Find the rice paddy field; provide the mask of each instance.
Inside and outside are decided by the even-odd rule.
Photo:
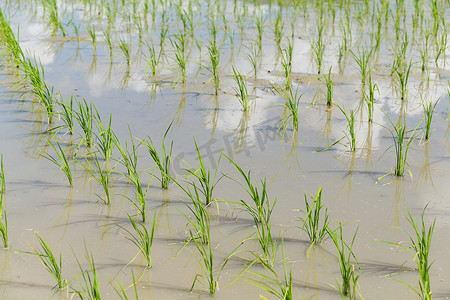
[[[0,299],[443,299],[450,298],[450,216],[449,63],[447,58],[450,2],[442,0],[399,0],[395,1],[321,0],[120,0],[0,0],[0,70]]]

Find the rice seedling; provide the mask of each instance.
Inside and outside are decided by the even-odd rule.
[[[192,191],[188,186],[184,187],[176,181],[174,181],[176,185],[180,187],[188,197],[191,201],[192,206],[186,203],[185,204],[189,211],[189,215],[177,209],[186,219],[191,227],[190,232],[190,238],[198,240],[203,244],[210,244],[210,217],[205,204],[203,205],[199,189],[193,181],[190,185],[192,186]]]
[[[115,22],[116,24],[117,9],[118,9],[117,5],[113,5],[112,9],[110,3],[106,3],[104,7],[105,7],[105,11],[107,23],[107,29],[105,30],[110,31],[111,29],[116,27]]]
[[[74,253],[78,265],[80,269],[81,273],[81,279],[82,280],[78,279],[82,286],[82,290],[80,291],[75,290],[74,293],[78,295],[82,300],[86,299],[93,300],[100,300],[101,298],[99,283],[98,279],[97,272],[93,255],[88,253],[85,243],[85,250],[86,252],[85,257],[88,262],[90,270],[83,270],[83,269],[78,259]]]
[[[190,230],[191,238],[194,243],[201,257],[201,260],[197,258],[201,265],[204,274],[197,274],[194,279],[190,289],[191,292],[194,288],[197,282],[207,286],[211,295],[214,295],[218,286],[218,281],[220,274],[216,278],[214,275],[214,263],[213,259],[214,257],[211,243],[209,241],[207,244],[197,241],[194,234]],[[208,236],[208,240],[210,240],[210,232],[209,227],[207,232]],[[206,284],[201,280],[202,276],[206,280]],[[227,261],[222,265],[221,272],[223,269]]]
[[[58,289],[62,289],[68,285],[68,281],[63,278],[62,271],[62,254],[59,255],[59,262],[55,257],[55,256],[49,246],[41,236],[35,231],[35,234],[41,248],[42,249],[37,249],[33,247],[34,254],[38,256],[38,257],[49,273],[55,280],[57,284]]]
[[[257,259],[264,260],[267,265],[274,266],[277,251],[279,246],[279,240],[272,237],[271,216],[277,200],[276,198],[271,205],[268,196],[266,186],[266,179],[261,180],[261,192],[259,192],[258,187],[251,182],[251,171],[245,173],[238,165],[225,155],[224,155],[238,171],[242,176],[246,184],[240,184],[250,196],[254,206],[243,200],[237,203],[241,205],[245,211],[247,211],[253,219],[257,230],[257,238],[262,251],[264,254]]]
[[[398,6],[397,9],[395,16],[393,12],[394,11],[390,11],[392,17],[394,22],[395,41],[398,42],[400,38],[401,32],[401,27],[400,23],[402,18],[402,11],[401,6]]]
[[[336,17],[336,7],[334,2],[332,3],[330,3],[328,8],[332,18],[332,23],[334,28],[334,25]]]
[[[113,22],[116,17],[116,14],[117,10],[115,7],[111,8],[111,5],[108,3],[106,3],[105,6],[105,12],[108,25],[108,29],[115,24]]]
[[[325,46],[326,46],[323,40],[323,36],[325,25],[324,21],[323,20],[318,23],[317,28],[317,39],[312,41],[311,43],[311,47],[313,51],[314,57],[316,61],[318,70],[318,74],[321,74],[322,70],[323,61],[323,57],[325,50]]]
[[[166,149],[165,141],[172,124],[170,124],[163,136],[162,143],[161,157],[160,157],[152,140],[150,136],[148,136],[148,141],[144,140],[140,141],[148,148],[149,153],[156,164],[156,166],[159,170],[161,174],[161,179],[157,178],[161,183],[161,189],[168,189],[171,180],[170,173],[170,169],[172,160],[173,140],[170,144],[170,148]]]
[[[47,140],[47,144],[51,146],[54,151],[57,155],[58,158],[56,158],[47,153],[45,153],[41,154],[42,157],[47,159],[59,167],[61,171],[65,174],[71,187],[73,184],[72,172],[71,171],[70,166],[64,151],[61,147],[59,143],[57,143],[57,147],[55,147],[53,143],[49,140]]]
[[[341,45],[342,43],[343,52],[345,52],[346,53],[351,45],[352,36],[351,31],[349,27],[350,26],[349,22],[344,23],[346,24],[341,24],[340,28],[341,28],[342,33],[342,37],[343,39]]]
[[[215,22],[214,16],[211,16],[209,19],[209,25],[208,30],[211,36],[211,41],[216,48],[217,44],[217,28]]]
[[[75,22],[71,21],[70,23],[72,26],[73,31],[75,34],[77,41],[78,45],[80,41],[79,31],[80,27],[80,25],[79,25]]]
[[[256,16],[255,20],[257,31],[257,41],[258,51],[261,52],[262,48],[263,29],[265,21],[261,13]]]
[[[92,158],[93,163],[86,159],[88,166],[78,161],[83,167],[92,177],[96,181],[100,184],[104,192],[105,196],[103,197],[97,194],[96,194],[98,198],[104,202],[105,204],[110,205],[111,198],[110,185],[110,176],[112,172],[112,169],[107,170],[103,170],[102,166],[98,159],[97,155],[93,155]]]
[[[110,58],[112,61],[113,53],[113,43],[111,37],[110,31],[108,30],[104,30],[103,33],[104,39],[108,47],[109,51]]]
[[[361,82],[364,86],[366,82],[367,71],[368,73],[370,66],[370,60],[372,55],[373,49],[367,50],[369,49],[364,49],[360,50],[359,48],[357,56],[351,49],[350,52],[358,66],[359,66],[361,75]]]
[[[282,97],[285,102],[283,103],[277,103],[272,106],[281,106],[285,109],[285,113],[283,117],[281,122],[280,129],[282,133],[280,138],[283,139],[286,132],[290,123],[294,132],[298,130],[299,118],[298,108],[302,95],[298,91],[298,86],[294,93],[293,89],[285,90],[287,89],[282,89],[272,84],[273,89]]]
[[[428,62],[429,56],[429,44],[430,32],[427,30],[424,34],[423,43],[419,45],[418,44],[419,57],[420,55],[421,69],[423,73],[426,70]]]
[[[357,289],[359,276],[355,276],[355,269],[361,269],[352,249],[353,247],[356,236],[358,230],[356,230],[354,234],[350,244],[346,243],[344,240],[342,229],[342,224],[338,222],[338,226],[335,230],[327,229],[328,233],[336,247],[338,252],[338,256],[342,283],[338,288],[341,294],[350,298],[348,299],[356,299],[356,293],[359,293]],[[350,261],[354,258],[356,265]]]
[[[61,20],[62,19],[58,19],[57,27],[59,28],[64,38],[65,36],[66,38],[66,31],[64,25]]]
[[[131,134],[131,130],[129,128],[131,140],[131,153],[128,148],[126,143],[124,148],[122,146],[117,138],[114,139],[116,147],[123,158],[118,162],[126,168],[126,173],[122,172],[118,172],[126,178],[135,186],[138,203],[131,199],[127,197],[133,204],[137,209],[142,218],[142,222],[146,222],[146,206],[145,197],[147,193],[150,186],[151,180],[146,189],[143,188],[140,178],[139,172],[137,168],[138,158],[138,152],[139,144],[137,147],[135,144],[133,138]]]
[[[368,73],[369,77],[368,92],[365,91],[367,90],[363,90],[363,95],[366,101],[368,108],[368,122],[371,123],[373,122],[374,105],[375,91],[375,90],[379,91],[377,84],[373,84],[370,69]]]
[[[291,40],[294,40],[295,36],[295,30],[296,22],[295,15],[294,17],[290,19],[291,31]],[[294,15],[296,14],[295,12]],[[295,7],[294,9],[296,9]]]
[[[236,91],[237,97],[242,106],[243,111],[248,111],[249,109],[249,101],[248,96],[247,83],[245,77],[238,72],[233,65],[233,72],[236,83],[238,87],[236,88],[232,88]]]
[[[48,10],[49,24],[53,25],[53,32],[54,36],[57,32],[57,29],[60,28],[64,37],[66,35],[64,27],[58,13],[58,9],[56,1],[52,0],[54,1],[48,1],[44,2],[44,8],[46,5]]]
[[[138,39],[139,43],[141,43],[143,39],[142,40],[143,30],[143,26],[141,18],[136,18],[135,16],[134,21],[134,23],[136,27],[138,30]]]
[[[206,170],[201,153],[194,138],[194,141],[198,160],[200,165],[198,169],[194,170],[193,168],[183,170],[187,171],[191,176],[194,176],[198,181],[200,185],[200,192],[204,195],[205,199],[205,205],[208,206],[213,200],[213,192],[216,186],[221,178],[217,179],[217,175],[222,155],[220,155],[216,166],[216,169],[212,175],[210,170]]]
[[[411,143],[414,139],[411,139],[405,143],[404,141],[406,138],[406,126],[400,124],[397,128],[392,124],[394,126],[394,130],[397,136],[393,136],[394,140],[395,149],[396,155],[396,163],[394,173],[397,176],[404,177],[405,168],[407,164],[406,159],[408,150]]]
[[[425,133],[424,138],[426,141],[429,140],[431,133],[431,124],[436,105],[439,101],[438,99],[433,105],[432,101],[427,104],[422,104],[424,112],[425,128]]]
[[[259,63],[259,59],[258,58],[260,53],[256,45],[252,43],[250,46],[251,47],[245,46],[244,47],[248,50],[245,54],[245,57],[246,59],[250,64],[252,68],[254,78],[258,77],[257,76],[257,68]]]
[[[179,2],[175,4],[178,18],[181,22],[183,26],[182,34],[186,37],[188,25],[187,20],[186,13],[182,6],[180,2]]]
[[[181,75],[181,83],[186,83],[186,66],[185,49],[185,45],[186,41],[184,36],[180,34],[175,34],[173,39],[171,39],[171,43],[174,51],[175,53],[175,61],[178,66],[180,75]]]
[[[130,46],[125,39],[121,38],[120,37],[118,44],[119,42],[119,47],[122,52],[124,55],[126,59],[127,65],[130,65],[130,57],[131,53]]]
[[[94,53],[96,52],[96,40],[97,40],[95,27],[93,26],[87,26],[86,28],[88,32],[90,37],[91,37]]]
[[[333,106],[333,88],[334,86],[333,79],[331,76],[331,71],[332,67],[329,68],[328,76],[324,75],[320,78],[319,79],[326,87],[327,91],[326,92],[326,103],[329,108]]]
[[[410,62],[407,66],[405,66],[401,65],[396,67],[395,70],[396,76],[397,74],[399,88],[400,90],[400,99],[404,102],[407,98],[408,91],[407,86],[412,65],[413,65],[411,61]]]
[[[436,223],[436,218],[434,218],[432,223],[428,228],[425,224],[424,218],[428,203],[424,208],[420,216],[420,221],[418,222],[406,208],[407,214],[405,217],[410,226],[412,227],[413,233],[411,234],[403,230],[410,240],[410,245],[405,246],[403,242],[399,243],[381,240],[383,242],[393,245],[402,249],[411,251],[414,255],[414,260],[417,265],[417,269],[419,273],[419,290],[404,282],[400,281],[399,282],[405,285],[416,293],[420,299],[427,300],[431,300],[432,298],[431,284],[429,274],[430,269],[432,265],[429,261],[429,256],[431,247],[431,243]]]
[[[1,33],[5,41],[6,51],[6,57],[10,57],[12,62],[16,64],[16,66],[20,66],[22,64],[25,57],[23,52],[19,44],[19,42],[11,28],[9,22],[5,18],[3,13],[0,9],[0,20],[1,30],[0,35]]]
[[[439,29],[440,19],[440,13],[441,9],[438,4],[438,1],[434,0],[432,0],[431,3],[432,14],[433,20],[432,31],[434,36],[436,37]]]
[[[147,268],[152,268],[152,260],[151,258],[153,241],[156,222],[156,211],[155,209],[151,230],[149,235],[149,233],[145,225],[146,224],[136,223],[128,214],[128,218],[134,230],[135,234],[129,230],[121,226],[120,226],[124,231],[128,233],[129,237],[125,237],[134,244],[139,250],[145,258]]]
[[[286,48],[281,50],[281,55],[282,53],[281,60],[281,64],[283,68],[285,77],[285,89],[287,90],[291,88],[291,79],[290,77],[292,69],[292,61],[293,49],[293,45],[290,39],[287,40],[288,43]]]
[[[399,177],[403,177],[407,166],[408,166],[407,161],[407,156],[410,145],[414,141],[417,136],[415,133],[415,129],[408,139],[406,126],[400,120],[396,126],[389,117],[385,114],[387,118],[393,129],[394,130],[389,130],[394,140],[394,145],[396,157],[396,162],[394,170],[394,175]]]
[[[187,27],[189,28],[188,32],[191,38],[194,39],[194,24],[193,15],[193,11],[189,12],[186,12],[183,8],[185,19],[186,19]],[[186,28],[184,28],[184,32],[186,36]]]
[[[310,239],[311,243],[311,247],[315,244],[321,244],[326,237],[328,233],[329,222],[330,224],[327,207],[323,213],[323,220],[321,223],[321,217],[324,205],[322,205],[322,188],[320,187],[317,192],[315,198],[305,193],[304,196],[305,201],[306,209],[305,211],[299,211],[305,216],[299,218],[302,225],[301,230],[307,233]],[[307,199],[311,198],[312,203]]]
[[[8,248],[9,244],[8,239],[8,226],[7,215],[6,211],[4,211],[1,216],[0,223],[0,232],[4,247],[4,248]],[[4,220],[1,220],[2,219]]]
[[[122,147],[121,143],[116,135],[114,135],[114,142],[116,147],[121,155],[121,159],[117,161],[124,166],[126,170],[128,175],[135,169],[137,170],[138,149],[139,145],[137,147],[134,143],[130,128],[129,129],[131,139],[132,149],[131,153],[128,151],[127,142],[125,142],[125,147]]]
[[[375,43],[373,47],[378,54],[379,48],[380,50],[381,38],[382,20],[380,15],[378,15],[375,20],[376,20],[377,28],[376,32],[374,36],[374,43]],[[377,7],[378,9],[378,6]]]
[[[445,52],[447,48],[448,41],[447,28],[445,25],[444,17],[442,17],[442,31],[439,37],[436,38],[436,49],[435,64],[438,65],[438,61],[441,56],[443,56],[444,60],[444,65],[445,63]]]
[[[389,3],[390,2],[386,1],[382,3],[382,6],[384,14],[384,23],[387,24],[388,24],[389,16],[389,12],[391,11],[389,7]]]
[[[283,35],[283,23],[281,13],[281,11],[280,10],[275,21],[275,26],[274,30],[275,38],[278,50],[281,50],[281,42]]]
[[[162,50],[165,44],[165,40],[167,36],[167,34],[169,30],[167,24],[163,23],[162,25],[161,23],[160,36],[160,41],[159,45]]]
[[[49,88],[46,84],[44,84],[43,89],[38,92],[39,94],[39,99],[42,104],[44,104],[46,115],[47,113],[47,120],[50,125],[52,122],[53,116],[55,112],[54,111],[54,106],[55,102],[53,90],[53,87]],[[34,94],[35,90],[33,90]]]
[[[151,69],[151,72],[153,76],[156,75],[156,74],[158,70],[158,66],[161,56],[161,51],[157,56],[153,43],[151,45],[147,42],[144,42],[149,52],[148,57],[148,62],[147,69]]]
[[[88,104],[84,97],[82,102],[77,102],[78,111],[75,111],[75,117],[84,134],[83,140],[88,148],[92,147],[94,142],[93,138],[94,134],[93,130],[94,114],[94,109],[92,103]]]
[[[352,108],[349,113],[349,114],[342,108],[338,105],[336,105],[341,111],[344,115],[347,121],[349,132],[350,133],[346,136],[349,140],[350,151],[354,152],[355,150],[356,152],[356,142],[355,123],[355,112]]]
[[[282,280],[272,266],[268,264],[263,260],[257,259],[265,268],[265,269],[269,270],[273,277],[268,276],[261,273],[253,272],[249,272],[252,274],[260,278],[261,279],[250,279],[250,283],[260,287],[278,299],[289,300],[293,300],[293,294],[292,265],[289,271],[288,271],[286,262],[283,238],[282,240],[281,245],[283,258],[284,276],[284,280]]]
[[[53,94],[53,87],[49,88],[45,82],[45,78],[44,69],[41,63],[35,57],[34,61],[29,58],[25,58],[20,66],[22,71],[24,72],[28,81],[31,86],[31,92],[44,107],[46,113],[48,117],[48,124],[52,123],[52,120],[54,112],[54,104],[55,100]]]
[[[67,97],[65,102],[59,101],[57,103],[61,110],[60,109],[59,115],[64,124],[63,127],[67,129],[68,130],[70,135],[73,135],[74,131],[74,118],[73,101],[75,97],[72,95],[70,98],[70,102]]]
[[[425,211],[428,205],[422,211],[419,223],[413,218],[408,210],[407,211],[408,216],[406,218],[408,222],[411,226],[414,232],[413,234],[407,234],[412,244],[408,247],[398,245],[406,249],[411,249],[414,254],[414,258],[416,261],[418,270],[420,275],[419,284],[419,291],[415,291],[421,299],[432,300],[432,294],[430,282],[429,273],[432,263],[429,263],[429,256],[432,238],[436,222],[436,218],[434,218],[433,222],[427,229],[424,220]]]
[[[208,48],[208,52],[211,64],[211,69],[209,69],[212,75],[212,78],[214,83],[215,91],[215,95],[218,95],[220,79],[219,74],[219,67],[220,53],[213,41],[211,41],[209,46]]]
[[[96,121],[96,126],[98,131],[97,140],[97,146],[102,154],[105,160],[109,160],[112,154],[114,147],[114,134],[111,127],[111,117],[112,119],[111,113],[109,118],[108,127],[106,128],[101,119],[100,115],[96,109],[94,106],[94,108],[97,114]]]
[[[409,40],[407,31],[405,31],[401,42],[399,47],[396,47],[394,50],[394,66],[402,66],[405,64],[406,60],[406,56],[409,43]]]
[[[191,292],[197,283],[207,286],[210,294],[214,296],[219,286],[219,280],[221,273],[227,264],[230,258],[236,253],[238,249],[244,242],[242,242],[221,262],[217,272],[214,263],[214,256],[213,247],[211,242],[210,217],[204,206],[203,206],[199,197],[197,189],[194,184],[195,194],[190,193],[189,188],[183,189],[190,194],[188,195],[194,203],[194,208],[188,207],[193,214],[199,213],[201,215],[195,216],[201,218],[201,220],[194,221],[186,215],[184,215],[192,226],[194,224],[194,233],[192,229],[189,230],[190,237],[189,241],[193,241],[195,246],[200,257],[195,256],[202,269],[202,274],[197,274],[194,279],[190,289]],[[200,238],[199,236],[199,230],[203,231]],[[196,228],[195,225],[200,226],[200,228]]]

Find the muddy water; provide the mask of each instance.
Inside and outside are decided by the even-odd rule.
[[[245,58],[245,47],[255,38],[253,20],[247,16],[250,30],[241,38],[237,20],[233,17],[228,21],[236,36],[234,50],[221,28],[217,34],[221,47],[221,92],[214,98],[209,75],[198,63],[208,65],[207,50],[203,45],[201,56],[194,43],[188,44],[187,84],[176,84],[177,74],[171,47],[167,46],[157,76],[146,75],[146,50],[139,46],[136,29],[118,15],[115,36],[131,38],[131,63],[128,67],[119,48],[114,47],[112,63],[100,29],[107,27],[105,17],[79,3],[58,4],[65,23],[72,18],[76,24],[96,24],[98,39],[95,53],[86,29],[80,25],[80,42],[69,25],[66,36],[50,34],[40,3],[29,6],[2,2],[2,8],[11,21],[13,30],[19,26],[21,47],[40,59],[45,71],[45,80],[64,96],[73,95],[93,102],[104,121],[112,114],[112,127],[122,142],[130,141],[129,129],[135,141],[151,136],[159,149],[166,127],[173,123],[167,140],[174,141],[173,175],[181,181],[186,174],[182,169],[198,163],[194,146],[194,137],[209,169],[218,167],[222,178],[214,192],[219,203],[211,208],[212,235],[217,275],[221,263],[236,246],[254,232],[251,218],[231,203],[251,199],[235,180],[242,180],[228,161],[219,158],[222,150],[245,170],[251,170],[253,181],[267,178],[270,201],[277,201],[273,217],[273,234],[284,239],[285,254],[292,269],[295,295],[315,299],[341,298],[335,287],[340,280],[337,252],[331,240],[312,249],[308,256],[308,236],[300,230],[299,210],[305,209],[303,193],[314,194],[319,187],[323,187],[323,199],[331,219],[344,223],[344,238],[349,242],[357,229],[354,250],[361,268],[359,281],[361,294],[366,299],[405,299],[414,297],[414,293],[398,280],[418,288],[418,276],[412,254],[379,240],[408,243],[408,238],[402,230],[413,233],[405,219],[406,208],[417,218],[428,203],[425,221],[428,226],[436,218],[431,254],[431,279],[434,298],[446,298],[449,293],[450,268],[448,236],[450,206],[446,203],[450,176],[446,86],[448,71],[441,60],[438,68],[429,68],[429,82],[416,66],[410,75],[408,103],[403,105],[394,89],[390,73],[393,54],[391,41],[384,40],[374,64],[373,79],[379,87],[373,125],[368,125],[366,108],[361,99],[360,74],[351,56],[338,68],[337,46],[341,38],[338,27],[327,33],[326,68],[333,65],[335,102],[347,109],[358,109],[356,128],[357,152],[348,152],[346,117],[336,108],[328,110],[324,104],[324,86],[319,81],[310,46],[316,19],[313,13],[307,19],[300,14],[294,40],[293,81],[303,95],[300,102],[300,124],[298,132],[287,131],[282,141],[277,130],[283,110],[275,105],[283,100],[271,90],[271,82],[284,83],[272,29],[266,28],[263,38],[263,52],[256,79],[250,77],[251,67]],[[28,253],[39,245],[34,232],[38,232],[56,253],[62,255],[64,277],[71,281],[69,293],[81,286],[77,259],[87,269],[86,251],[94,257],[98,272],[102,297],[106,299],[118,298],[112,286],[120,281],[127,288],[132,282],[132,273],[138,278],[137,289],[141,299],[209,298],[207,288],[199,284],[190,292],[195,275],[202,272],[194,245],[185,246],[187,222],[180,212],[186,213],[187,197],[173,183],[166,192],[150,174],[154,165],[145,147],[139,147],[139,164],[143,184],[151,183],[146,199],[149,219],[156,212],[156,226],[152,257],[153,267],[146,270],[144,261],[121,227],[131,228],[126,214],[137,216],[129,199],[134,199],[134,188],[118,173],[113,175],[111,205],[106,205],[97,197],[103,195],[99,186],[76,160],[84,161],[87,150],[82,146],[71,163],[75,186],[70,187],[58,167],[40,156],[46,151],[52,152],[46,141],[53,136],[44,132],[48,126],[39,106],[18,87],[12,85],[19,80],[15,69],[6,64],[1,73],[0,136],[7,183],[6,203],[11,249],[1,250],[0,294],[2,299],[65,299],[73,296],[65,291],[55,292],[55,283],[37,257]],[[256,276],[246,272],[235,282],[258,250],[257,240],[249,239],[221,272],[216,299],[257,299],[259,295],[272,296],[248,281]],[[390,174],[396,160],[388,117],[395,119],[400,115],[404,116],[409,130],[418,126],[419,137],[411,144],[408,161],[412,176],[393,178]],[[232,65],[248,76],[251,112],[243,113],[233,91]],[[432,125],[434,131],[429,142],[422,141],[422,98],[432,102],[439,99]],[[53,138],[65,146],[68,153],[74,153],[81,139],[79,127],[73,137],[60,130]],[[199,37],[205,45],[209,39],[206,15],[199,15]],[[160,18],[150,28],[147,38],[158,42]],[[275,9],[261,5],[268,24],[273,27]],[[170,26],[179,27],[174,7],[170,7]],[[361,33],[355,23],[354,36],[368,42],[370,37]],[[282,275],[283,267],[280,249],[275,269]],[[124,172],[114,159],[108,163],[117,171]],[[266,273],[262,267],[255,265],[249,271]],[[408,55],[417,60],[417,51],[412,48]],[[394,35],[387,28],[385,39]],[[284,31],[291,34],[287,20]],[[327,149],[342,137],[341,142]],[[361,44],[354,43],[355,52]],[[290,7],[285,14],[294,13]],[[134,28],[127,34],[127,26]]]

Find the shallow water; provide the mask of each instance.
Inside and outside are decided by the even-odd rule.
[[[218,166],[221,150],[246,171],[250,170],[254,182],[267,178],[270,201],[277,201],[272,218],[273,234],[283,238],[286,257],[294,279],[294,294],[309,299],[340,299],[336,285],[340,280],[337,252],[331,240],[312,248],[308,256],[308,236],[300,230],[299,211],[305,209],[303,193],[315,194],[319,187],[323,187],[323,199],[331,219],[344,223],[344,239],[349,243],[357,229],[353,250],[360,266],[359,290],[364,299],[407,299],[416,295],[402,281],[418,289],[414,254],[382,241],[407,244],[411,228],[405,218],[407,208],[417,219],[427,204],[425,221],[428,226],[437,218],[431,250],[432,265],[430,274],[433,298],[448,298],[450,274],[449,245],[447,235],[450,226],[447,183],[450,178],[448,128],[447,66],[443,55],[436,69],[430,59],[429,80],[415,65],[411,72],[407,104],[402,103],[392,86],[393,30],[387,28],[379,52],[373,64],[373,80],[379,86],[373,125],[368,125],[366,107],[361,100],[361,81],[358,68],[351,56],[338,68],[337,46],[341,39],[338,23],[328,25],[325,70],[333,65],[334,101],[346,109],[356,109],[356,153],[349,152],[346,119],[337,107],[328,110],[324,102],[324,85],[318,81],[317,68],[311,54],[310,41],[314,36],[316,17],[313,8],[307,19],[300,9],[294,37],[293,82],[303,95],[299,104],[300,122],[298,133],[288,129],[282,141],[278,129],[283,109],[272,105],[283,101],[272,89],[271,84],[284,82],[272,28],[278,8],[247,3],[249,11],[260,9],[268,19],[263,38],[263,53],[256,79],[251,78],[251,67],[245,58],[246,47],[257,38],[251,15],[245,17],[248,30],[242,38],[232,1],[228,2],[229,25],[236,35],[234,50],[224,33],[221,19],[217,40],[220,46],[220,93],[216,98],[208,74],[198,63],[207,65],[208,17],[202,2],[197,8],[201,13],[195,19],[197,37],[203,39],[202,59],[194,43],[188,43],[187,84],[180,84],[169,41],[157,75],[146,74],[147,50],[139,46],[137,28],[118,14],[113,32],[117,40],[125,37],[131,41],[131,66],[127,65],[119,47],[114,48],[112,63],[102,33],[108,24],[105,16],[78,3],[57,3],[65,25],[72,18],[80,27],[80,42],[69,25],[66,38],[59,32],[53,36],[43,16],[42,3],[27,4],[3,1],[1,6],[14,31],[20,25],[20,46],[39,59],[45,70],[45,81],[65,97],[71,94],[94,103],[103,121],[112,116],[112,128],[122,142],[130,141],[130,130],[136,143],[150,136],[159,150],[165,129],[172,123],[167,141],[174,141],[173,177],[185,181],[187,164],[198,165],[194,137],[209,169],[219,168],[221,179],[214,193],[218,201],[210,209],[213,247],[217,272],[221,261],[242,241],[255,231],[252,219],[233,202],[250,199],[239,184],[242,180],[232,165],[223,156]],[[193,280],[201,270],[194,245],[185,246],[187,222],[180,212],[187,213],[188,197],[173,183],[166,192],[151,175],[154,165],[144,145],[139,148],[139,164],[142,184],[151,182],[146,199],[148,220],[156,213],[156,226],[151,269],[146,269],[144,260],[121,227],[132,230],[126,214],[139,218],[130,200],[135,197],[134,187],[120,174],[113,174],[111,205],[106,205],[98,198],[104,193],[77,160],[85,163],[89,156],[86,147],[75,150],[82,139],[80,127],[72,138],[62,130],[53,137],[70,153],[77,153],[71,163],[75,184],[70,188],[60,168],[40,156],[46,151],[53,153],[46,141],[53,136],[45,132],[49,127],[39,105],[19,86],[13,86],[19,79],[15,67],[5,63],[1,71],[0,136],[7,183],[6,204],[11,248],[1,250],[0,294],[2,299],[65,299],[73,296],[66,291],[55,292],[54,281],[36,256],[28,253],[39,246],[34,233],[39,232],[55,254],[62,254],[64,277],[71,281],[69,292],[80,288],[78,258],[83,268],[88,268],[85,253],[92,253],[98,272],[102,297],[106,299],[118,298],[111,283],[120,281],[127,288],[132,282],[132,271],[138,280],[137,289],[141,299],[209,298],[208,289],[200,284],[190,291]],[[227,264],[220,275],[217,299],[250,299],[272,295],[248,282],[257,275],[248,272],[236,279],[260,250],[254,235]],[[412,142],[408,157],[411,174],[399,179],[391,176],[395,155],[388,116],[395,121],[400,114],[405,118],[408,129],[417,128],[418,137]],[[250,113],[243,112],[235,96],[232,66],[237,66],[242,74],[247,74],[251,106]],[[422,140],[422,99],[438,102],[432,124],[433,132],[428,142]],[[354,37],[352,47],[355,51],[371,38],[367,32],[362,32],[355,21],[352,25]],[[145,38],[158,44],[161,9],[159,4],[155,24],[150,23]],[[174,6],[168,6],[169,37],[181,27]],[[95,52],[84,24],[95,24],[98,39]],[[116,151],[108,165],[121,173],[126,171],[116,162],[120,154]],[[279,249],[275,268],[283,279],[282,253]],[[417,61],[417,50],[411,46],[407,57]],[[267,274],[267,270],[255,264],[248,270]],[[291,17],[293,10],[289,5],[284,14]],[[285,35],[291,34],[286,20]],[[351,9],[357,14],[356,1]],[[414,8],[407,2],[408,13]],[[341,142],[327,149],[342,137]]]

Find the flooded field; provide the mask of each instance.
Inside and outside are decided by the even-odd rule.
[[[449,2],[440,0],[321,1],[293,0],[265,1],[159,0],[105,1],[2,0],[0,22],[1,59],[0,80],[0,214],[0,299],[342,299],[446,299],[450,297],[450,245],[448,237],[450,226],[450,150],[448,32]]]

